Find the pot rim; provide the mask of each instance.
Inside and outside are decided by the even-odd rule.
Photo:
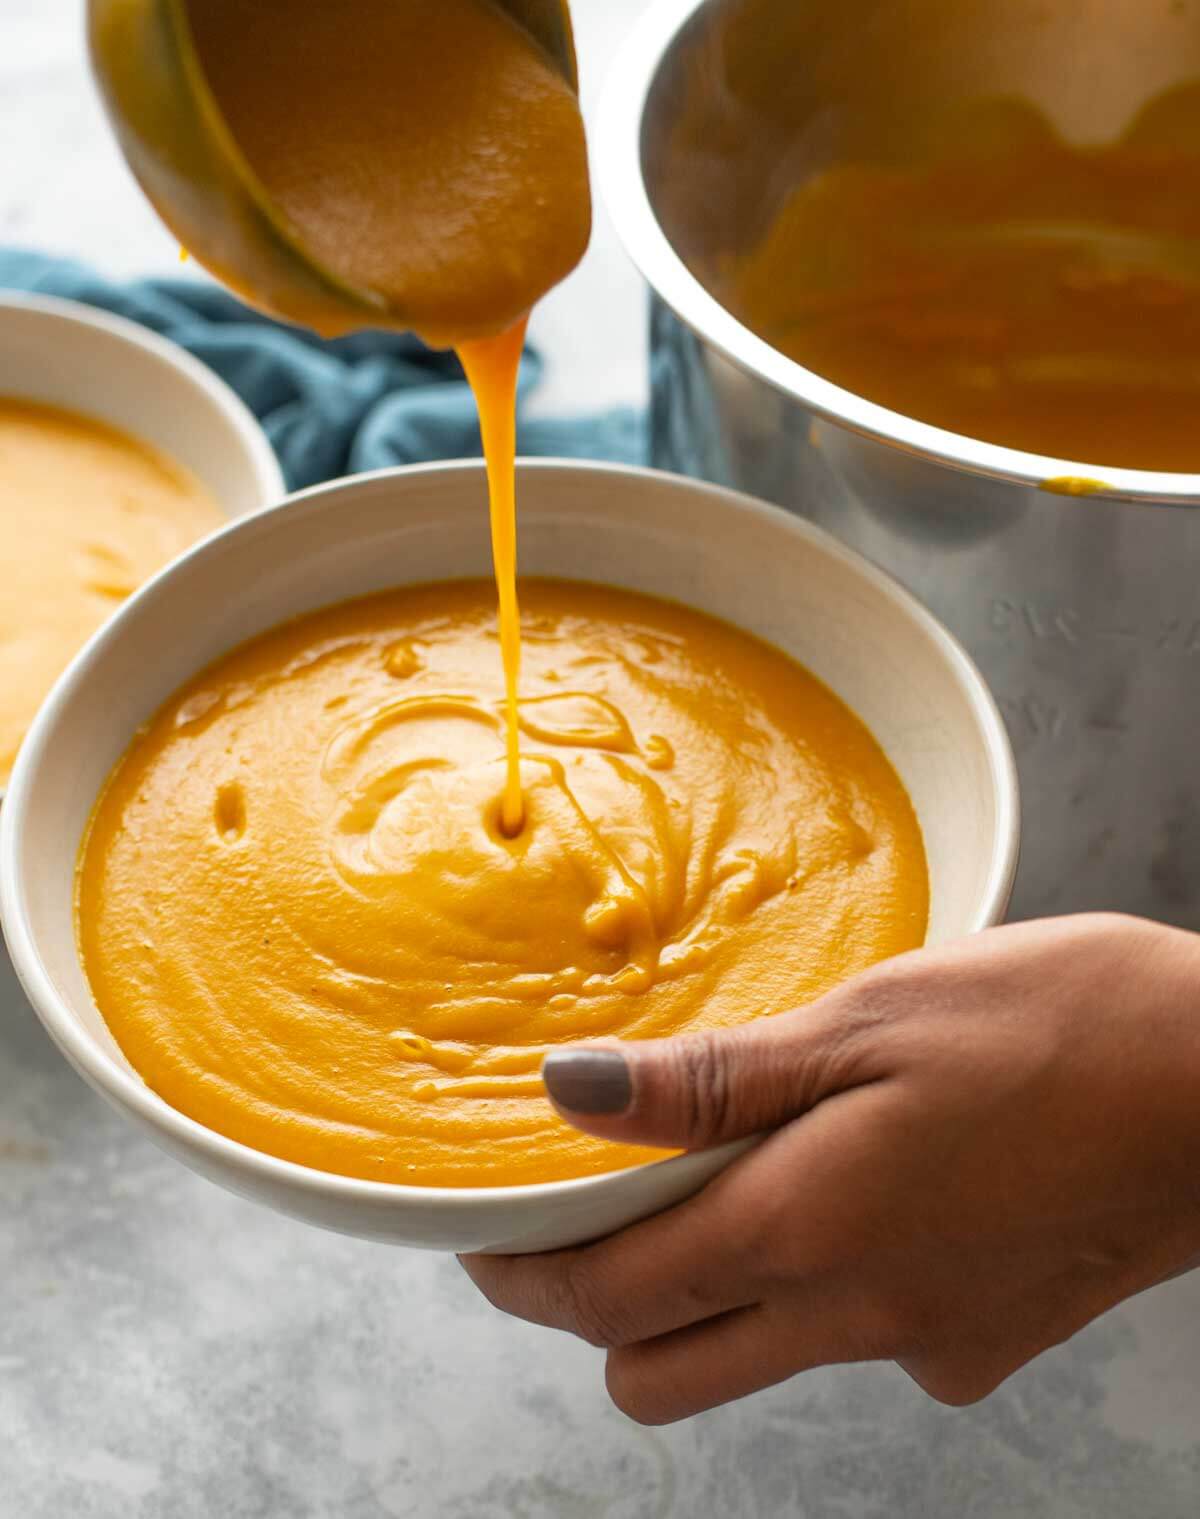
[[[643,122],[665,58],[687,25],[711,0],[654,0],[621,49],[605,81],[593,151],[602,194],[624,247],[654,292],[695,335],[741,369],[792,398],[821,417],[884,445],[981,477],[1042,490],[1046,494],[1186,507],[1200,504],[1200,473],[1160,472],[1096,466],[1077,461],[1034,454],[972,439],[916,420],[869,401],[825,379],[774,349],[724,308],[687,267],[661,226],[647,187],[642,156]],[[1083,490],[1064,489],[1067,480],[1087,485]]]

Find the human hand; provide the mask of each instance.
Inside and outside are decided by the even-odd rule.
[[[669,1423],[827,1363],[892,1359],[938,1401],[959,1405],[984,1397],[1019,1367],[1129,1296],[1200,1263],[1200,937],[1133,919],[1096,915],[998,929],[944,949],[917,952],[883,964],[806,1009],[720,1033],[556,1052],[545,1062],[546,1085],[560,1112],[579,1128],[609,1139],[695,1149],[771,1129],[775,1131],[689,1201],[594,1245],[537,1256],[464,1258],[470,1277],[496,1306],[534,1322],[570,1331],[607,1350],[607,1387],[617,1406],[642,1423]]]

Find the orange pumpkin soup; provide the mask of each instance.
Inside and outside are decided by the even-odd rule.
[[[1091,145],[1064,141],[1034,107],[1017,101],[973,103],[946,122],[940,150],[913,161],[836,161],[788,194],[762,238],[747,251],[699,261],[697,270],[743,322],[786,354],[828,380],[892,410],[970,438],[1092,465],[1167,471],[1200,471],[1200,150],[1200,88],[1193,86],[1150,102],[1118,141]]]
[[[523,586],[525,659],[519,711],[524,825],[510,838],[501,815],[506,743],[491,586],[477,581],[422,586],[333,607],[275,630],[226,656],[180,691],[137,738],[100,800],[81,858],[78,899],[83,962],[100,1008],[124,1051],[155,1092],[208,1127],[262,1150],[327,1171],[394,1182],[453,1185],[537,1182],[617,1168],[649,1155],[584,1136],[556,1117],[543,1097],[539,1063],[551,1045],[593,1036],[647,1037],[741,1022],[802,1004],[875,961],[923,942],[929,903],[921,831],[901,784],[867,729],[822,685],[773,647],[685,607],[593,585],[532,581]]]

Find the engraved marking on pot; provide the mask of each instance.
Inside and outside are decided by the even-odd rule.
[[[1008,632],[1023,626],[1036,641],[1059,639],[1077,647],[1080,641],[1079,615],[1071,609],[1042,611],[1030,602],[1015,603],[1001,598],[992,601],[990,623],[993,631]]]
[[[1156,652],[1183,655],[1194,655],[1200,652],[1200,620],[1188,621],[1177,617],[1157,623],[1154,627],[1121,626],[1097,628],[1095,636],[1099,639],[1140,645],[1146,649]]]
[[[1000,698],[999,703],[1010,728],[1015,732],[1021,730],[1035,738],[1046,738],[1054,740],[1061,736],[1065,718],[1064,710],[1059,706],[1045,702],[1035,695],[1031,694],[1021,698]]]
[[[1179,620],[1175,619],[1165,627],[1156,640],[1155,647],[1160,650],[1169,648],[1174,635],[1178,632],[1180,625]]]
[[[1004,634],[1025,633],[1036,643],[1059,641],[1076,648],[1097,641],[1141,647],[1150,652],[1194,656],[1200,654],[1200,619],[1168,618],[1151,626],[1130,625],[1126,622],[1088,626],[1078,611],[1068,608],[1056,609],[1025,601],[1018,602],[996,597],[990,604],[988,623],[992,632]]]
[[[1056,741],[1072,732],[1087,731],[1101,735],[1118,736],[1130,731],[1130,724],[1123,719],[1103,716],[1084,717],[1053,702],[1049,702],[1032,693],[1020,698],[997,698],[1002,711],[1015,740],[1021,737]]]

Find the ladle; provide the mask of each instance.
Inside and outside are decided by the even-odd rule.
[[[320,331],[337,332],[361,325],[408,327],[405,311],[392,308],[378,293],[349,286],[303,247],[254,174],[230,132],[208,85],[192,37],[185,0],[88,0],[90,57],[104,103],[124,154],[142,189],[183,247],[237,292],[270,293],[270,307],[281,316],[303,319]],[[549,55],[573,88],[578,88],[573,36],[565,0],[488,0],[516,20]]]

